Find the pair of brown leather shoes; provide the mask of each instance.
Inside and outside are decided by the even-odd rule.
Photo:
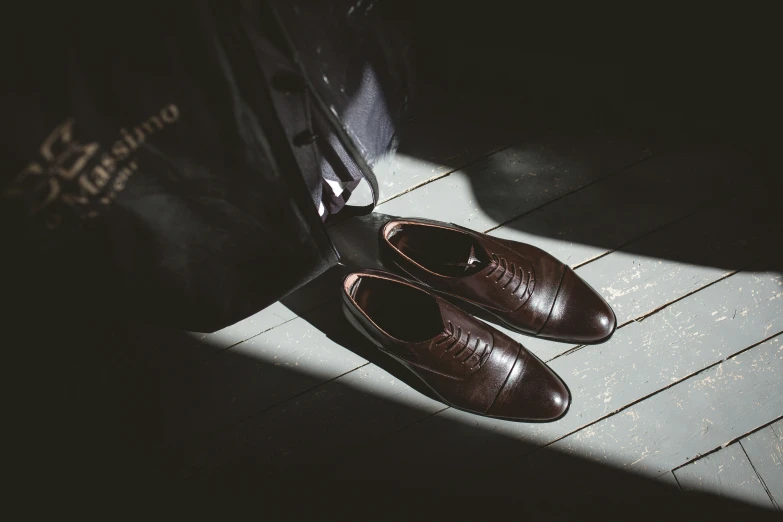
[[[390,220],[380,230],[380,252],[385,265],[406,275],[408,279],[386,272],[371,270],[352,273],[345,278],[342,289],[343,309],[349,321],[385,352],[401,362],[428,385],[443,401],[458,408],[488,416],[518,420],[555,420],[566,412],[571,401],[567,387],[546,365],[518,343],[499,331],[465,312],[453,303],[480,312],[489,312],[511,329],[527,334],[568,342],[595,343],[608,339],[616,327],[614,312],[601,297],[569,268],[545,252],[529,245],[487,236],[458,226],[418,219]]]

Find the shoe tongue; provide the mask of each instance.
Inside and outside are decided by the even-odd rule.
[[[472,268],[477,266],[481,264],[481,260],[475,255],[475,249],[472,245],[471,247],[470,254],[467,262],[466,269]]]
[[[466,272],[477,267],[479,267],[484,263],[476,254],[475,248],[472,245],[470,251],[468,258],[466,262],[446,263],[441,263],[446,266],[460,267]]]

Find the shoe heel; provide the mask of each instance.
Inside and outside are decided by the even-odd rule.
[[[348,307],[343,301],[341,304],[343,313],[347,321],[357,330],[365,337],[369,340],[376,346],[381,349],[383,349],[382,345],[374,338],[358,320],[353,314]]]

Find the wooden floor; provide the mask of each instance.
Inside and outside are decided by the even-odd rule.
[[[186,334],[139,328],[137,343],[153,355],[162,432],[160,454],[188,476],[240,473],[258,477],[292,474],[371,481],[376,479],[426,487],[439,477],[468,469],[491,476],[502,468],[504,486],[515,490],[551,480],[598,498],[621,498],[629,488],[663,488],[674,493],[700,491],[773,511],[783,507],[783,269],[777,195],[769,193],[748,149],[716,140],[698,140],[677,131],[657,133],[580,116],[577,122],[532,111],[494,118],[435,110],[414,120],[399,155],[378,166],[382,202],[374,216],[345,223],[329,230],[346,263],[282,301],[231,327],[212,334]],[[507,332],[551,366],[568,384],[573,398],[568,415],[552,423],[519,423],[485,418],[450,408],[434,399],[397,364],[379,353],[343,321],[336,301],[340,274],[355,266],[377,266],[375,234],[385,215],[434,218],[542,247],[572,267],[613,305],[620,327],[608,343],[586,347],[546,341]]]

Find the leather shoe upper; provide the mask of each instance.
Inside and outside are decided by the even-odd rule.
[[[386,272],[369,270],[350,274],[344,281],[342,289],[343,309],[349,321],[383,350],[394,357],[420,378],[444,401],[459,408],[485,415],[518,420],[550,420],[560,417],[566,410],[570,401],[568,390],[562,382],[547,366],[514,340],[417,284]]]
[[[524,333],[566,342],[595,343],[608,339],[616,328],[615,314],[601,296],[567,266],[544,251],[530,245],[489,236],[454,225],[421,219],[397,219],[387,222],[380,230],[380,250],[384,263],[446,295],[460,299],[490,312],[510,328]]]

